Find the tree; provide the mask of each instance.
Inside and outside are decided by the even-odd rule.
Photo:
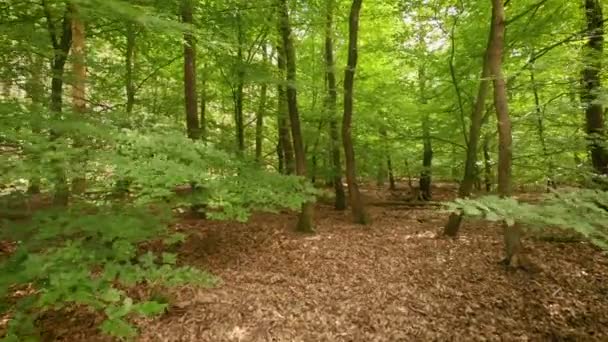
[[[599,96],[598,92],[601,86],[600,74],[602,69],[602,61],[604,38],[604,22],[601,3],[599,0],[585,0],[584,10],[585,9],[587,27],[585,33],[587,38],[587,42],[584,48],[584,68],[582,72],[582,82],[581,99],[585,108],[586,130],[590,141],[588,147],[593,167],[596,173],[602,175],[608,175],[608,150],[606,137],[604,129],[604,112],[602,103],[599,100]]]
[[[334,0],[327,0],[326,5],[325,44],[325,54],[326,72],[327,92],[326,105],[330,118],[330,122],[329,126],[330,132],[330,147],[331,151],[333,183],[335,195],[334,206],[336,210],[346,210],[346,198],[344,188],[342,181],[342,171],[339,135],[337,117],[337,95],[336,76],[334,56],[334,48],[333,37],[334,33],[333,26],[333,13],[335,4]]]
[[[127,100],[126,105],[126,110],[128,114],[132,113],[133,108],[135,103],[135,97],[134,70],[135,58],[136,38],[135,23],[129,21],[126,25],[126,51],[125,55],[126,69],[126,74],[125,87]]]
[[[83,114],[87,111],[86,100],[86,80],[87,76],[86,67],[86,41],[85,24],[76,5],[72,5],[72,38],[73,42],[72,53],[73,60],[72,65],[73,73],[72,96],[72,106],[75,113]],[[86,188],[86,179],[84,175],[72,178],[72,188],[71,190],[73,194],[81,194],[85,192]],[[82,142],[76,142],[77,146],[82,145]]]
[[[267,96],[267,83],[263,82],[260,87],[260,95],[259,106],[256,115],[256,119],[255,154],[255,158],[258,163],[262,163],[263,141],[263,133],[265,112],[266,108]],[[265,42],[262,49],[263,60],[264,66],[267,61],[267,48]]]
[[[463,198],[468,197],[471,193],[477,177],[477,156],[486,99],[489,90],[490,58],[490,50],[494,34],[495,25],[491,25],[486,49],[483,59],[483,65],[479,83],[477,96],[475,102],[470,118],[470,123],[467,148],[466,152],[465,169],[463,179],[459,186],[458,197]],[[462,214],[452,213],[449,218],[444,230],[444,234],[451,237],[456,237],[460,227],[462,219]],[[491,22],[494,23],[493,16]]]
[[[194,4],[193,0],[182,0],[181,7],[181,14],[182,22],[190,26],[184,33],[184,88],[187,131],[187,136],[191,139],[198,139],[200,135],[198,112],[198,107],[196,87],[196,54],[195,39],[192,32]]]
[[[51,64],[51,85],[50,108],[55,114],[61,113],[63,108],[63,82],[65,70],[65,66],[72,44],[72,5],[66,5],[64,11],[61,27],[61,35],[58,37],[57,31],[49,5],[43,0],[42,3],[47,24],[47,28],[53,49],[53,58]],[[67,179],[64,168],[56,158],[53,161],[54,166],[55,184],[54,204],[61,206],[67,206],[69,199],[69,188]],[[53,138],[57,138],[57,132],[53,132]]]
[[[353,96],[354,80],[358,56],[358,50],[357,45],[358,41],[359,17],[362,4],[362,0],[353,0],[349,18],[349,31],[348,60],[344,75],[344,111],[342,127],[342,137],[345,154],[346,164],[346,177],[348,186],[349,198],[354,222],[358,224],[367,224],[369,221],[358,186],[356,171],[356,163],[352,137]]]
[[[48,32],[50,37],[53,49],[53,58],[51,64],[52,75],[51,80],[51,102],[50,109],[58,114],[62,111],[63,95],[63,78],[65,67],[72,43],[72,6],[66,5],[65,8],[61,25],[61,34],[58,36],[54,21],[52,17],[51,10],[46,0],[42,0],[43,5],[46,18]]]
[[[492,36],[488,56],[489,69],[494,87],[494,104],[496,112],[499,144],[498,177],[498,195],[504,198],[511,196],[512,168],[512,130],[508,107],[507,92],[506,82],[502,73],[502,61],[504,45],[505,27],[506,23],[504,7],[502,0],[492,0]],[[506,252],[505,264],[511,267],[517,267],[524,266],[523,251],[521,241],[521,230],[517,225],[507,222],[504,223],[504,236]]]
[[[278,0],[279,31],[281,35],[283,47],[285,55],[286,73],[286,79],[287,83],[286,87],[287,99],[295,156],[296,174],[305,180],[307,175],[306,166],[306,159],[300,122],[297,99],[296,76],[296,58],[294,45],[292,39],[292,35],[289,17],[287,0]],[[314,231],[313,222],[314,207],[312,202],[304,202],[302,206],[297,226],[297,230],[303,232],[310,232]]]
[[[280,82],[277,86],[277,115],[278,137],[278,144],[277,148],[280,162],[282,161],[284,165],[284,170],[286,174],[294,174],[296,169],[294,158],[294,154],[293,145],[290,132],[289,117],[289,110],[287,102],[287,92],[285,84]],[[282,80],[287,76],[285,57],[285,53],[283,43],[277,45],[277,67]]]

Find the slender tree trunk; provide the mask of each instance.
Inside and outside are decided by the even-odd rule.
[[[294,154],[290,130],[290,126],[288,120],[289,118],[286,89],[285,84],[279,83],[277,87],[277,106],[278,128],[279,142],[282,152],[286,174],[295,174],[295,167]],[[277,61],[279,74],[282,80],[286,79],[286,74],[285,53],[281,42],[277,47]]]
[[[365,224],[369,223],[369,218],[365,210],[362,198],[358,186],[356,172],[356,162],[352,136],[353,97],[354,79],[357,64],[358,54],[358,41],[359,17],[362,4],[362,0],[353,0],[350,13],[349,22],[349,33],[348,60],[344,77],[344,110],[342,130],[342,139],[345,152],[346,168],[346,176],[351,207],[354,222],[358,224]]]
[[[422,125],[423,131],[423,162],[422,169],[420,177],[419,186],[419,200],[426,201],[430,201],[432,198],[432,191],[431,187],[432,181],[432,163],[433,153],[431,137],[430,132],[430,119],[428,114],[424,116]]]
[[[492,26],[494,27],[491,47],[489,51],[490,73],[493,80],[494,90],[494,104],[497,116],[498,135],[499,139],[498,168],[498,194],[502,197],[511,197],[512,185],[512,133],[511,122],[508,110],[508,103],[506,82],[502,73],[502,59],[504,46],[505,20],[504,6],[502,0],[492,0],[493,15]],[[506,253],[505,264],[511,267],[524,267],[523,247],[521,241],[521,231],[518,225],[510,225],[503,222],[504,230],[504,237]]]
[[[27,96],[31,99],[34,110],[40,108],[44,105],[44,91],[45,91],[42,79],[43,71],[43,61],[41,57],[35,54],[32,54],[29,59],[31,71],[26,85]],[[36,168],[33,170],[34,176],[30,179],[27,192],[30,194],[39,194],[41,190],[40,183],[40,169]],[[40,133],[40,130],[37,126],[32,128],[33,133]],[[35,162],[39,164],[39,156],[35,155],[34,154]]]
[[[594,170],[598,175],[608,175],[608,149],[606,146],[606,134],[604,124],[604,113],[602,103],[598,101],[599,95],[598,93],[601,88],[600,77],[602,66],[601,62],[603,54],[604,35],[602,6],[600,0],[585,0],[585,10],[586,14],[587,30],[586,34],[588,39],[585,49],[584,59],[585,65],[582,74],[582,84],[581,99],[585,109],[586,127],[586,131],[589,141],[589,152]]]
[[[493,183],[492,168],[490,150],[490,143],[491,137],[489,133],[484,134],[483,144],[484,166],[484,180],[486,192],[491,192]]]
[[[335,197],[334,206],[336,210],[346,210],[346,199],[344,187],[342,181],[342,168],[340,146],[340,140],[338,128],[337,105],[337,97],[336,74],[334,56],[334,47],[333,38],[334,34],[333,25],[333,13],[335,5],[335,0],[327,0],[325,35],[325,52],[326,74],[327,90],[328,90],[326,106],[330,117],[329,127],[330,131],[330,145],[332,165],[332,182],[334,187]]]
[[[126,110],[128,114],[131,114],[135,103],[134,69],[135,45],[136,34],[135,29],[135,24],[130,22],[126,24],[126,57],[125,55],[126,63],[126,96],[127,94]]]
[[[50,107],[51,111],[58,114],[62,112],[63,102],[63,78],[65,71],[65,66],[72,43],[72,9],[70,5],[66,5],[61,26],[61,36],[57,37],[56,29],[52,17],[51,12],[46,0],[42,0],[43,7],[47,23],[48,30],[53,48],[53,58],[51,64],[51,71],[52,75],[51,82],[51,86]],[[62,165],[60,160],[52,160],[55,176],[55,186],[53,204],[60,206],[67,206],[69,201],[69,188],[66,173]],[[52,131],[52,139],[58,138],[57,133]]]
[[[245,151],[245,133],[243,108],[244,88],[245,76],[243,47],[245,38],[244,37],[244,33],[242,28],[241,15],[239,11],[237,14],[237,38],[238,42],[237,51],[237,82],[234,95],[235,115],[237,146],[238,150],[241,155],[244,155]]]
[[[198,139],[200,134],[199,127],[199,122],[197,110],[198,105],[197,101],[196,80],[196,48],[192,25],[193,25],[193,17],[194,5],[193,0],[182,0],[181,9],[182,22],[190,26],[184,33],[184,86],[187,132],[189,139]]]
[[[389,190],[394,191],[396,190],[396,183],[393,170],[392,164],[392,160],[390,155],[387,155],[387,164],[389,179]]]
[[[208,139],[207,134],[207,78],[208,76],[207,71],[207,67],[205,64],[203,79],[201,83],[200,100],[200,133],[201,139],[205,141]]]
[[[380,136],[382,140],[383,152],[386,157],[386,169],[383,173],[383,177],[388,174],[389,182],[389,190],[393,191],[396,190],[396,186],[395,181],[393,170],[391,157],[389,149],[387,130],[385,126],[380,127]]]
[[[292,34],[289,19],[287,0],[278,0],[279,16],[279,27],[284,49],[287,74],[287,100],[295,153],[296,169],[297,175],[302,177],[305,182],[307,174],[306,167],[306,159],[300,123],[297,100],[296,77],[296,57],[294,45],[292,39]],[[314,207],[312,202],[307,202],[302,204],[302,206],[297,226],[297,230],[303,232],[310,232],[314,231],[313,222]]]
[[[74,77],[72,87],[72,104],[74,112],[82,113],[86,112],[86,103],[85,99],[86,91],[86,43],[85,25],[80,16],[79,12],[75,6],[73,6],[72,15],[72,33],[73,45],[72,49],[73,61],[72,66]]]
[[[73,42],[72,53],[73,57],[72,68],[73,73],[72,96],[72,106],[75,113],[85,114],[86,110],[86,40],[85,25],[81,17],[77,6],[72,5],[72,36]],[[72,188],[71,190],[73,194],[83,194],[86,190],[86,179],[84,174],[72,178]],[[75,145],[80,147],[83,142],[76,138]],[[77,160],[81,163],[87,163],[83,160]]]
[[[276,145],[276,149],[278,164],[277,166],[279,173],[284,174],[286,173],[285,169],[284,156],[283,148],[280,140],[279,140]]]
[[[462,127],[462,132],[465,143],[468,147],[468,142],[466,128],[465,116],[465,112],[463,104],[462,93],[459,84],[454,63],[455,57],[456,44],[455,33],[458,22],[460,17],[460,12],[455,18],[450,33],[450,50],[449,67],[452,83],[454,87],[455,93],[457,97],[460,115],[460,119]]]
[[[414,190],[413,179],[411,171],[409,164],[409,162],[406,158],[404,162],[406,174],[408,179],[408,186],[411,192],[415,191]]]
[[[261,86],[260,93],[260,101],[259,106],[256,117],[256,133],[255,158],[258,163],[262,163],[263,139],[263,132],[265,112],[266,108],[267,94],[267,85],[264,81]],[[264,65],[267,61],[267,55],[266,44],[264,43],[262,50]]]
[[[458,196],[462,198],[470,196],[477,177],[477,154],[483,119],[483,114],[486,100],[489,90],[489,81],[488,77],[490,73],[489,66],[489,51],[493,36],[494,27],[491,26],[482,69],[477,96],[470,118],[471,122],[469,130],[464,176],[462,181],[459,187]],[[452,213],[449,218],[444,230],[444,234],[451,237],[457,237],[462,220],[462,213]]]
[[[58,113],[62,112],[63,102],[63,78],[67,59],[72,43],[72,19],[71,6],[66,6],[62,23],[61,36],[59,39],[57,36],[50,12],[45,0],[43,1],[47,23],[54,51],[53,59],[51,65],[52,76],[51,83],[51,101],[50,108],[53,112]]]
[[[542,150],[545,163],[548,167],[546,176],[547,180],[547,192],[550,189],[555,188],[555,183],[553,175],[554,166],[550,159],[546,142],[544,128],[544,117],[543,111],[541,106],[539,90],[538,86],[535,79],[534,66],[531,62],[530,69],[530,79],[534,97],[535,110],[536,114],[537,131]]]

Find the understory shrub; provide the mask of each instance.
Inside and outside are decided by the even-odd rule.
[[[154,315],[164,313],[168,304],[158,300],[139,300],[128,296],[129,288],[140,286],[164,287],[185,284],[211,286],[218,280],[206,272],[190,267],[177,265],[178,256],[172,253],[144,251],[143,244],[161,239],[166,247],[184,240],[186,235],[172,233],[168,228],[174,220],[173,208],[184,206],[204,210],[208,218],[246,220],[255,210],[274,211],[284,208],[297,209],[305,201],[314,200],[317,192],[310,184],[300,177],[269,174],[257,164],[203,142],[187,139],[181,127],[161,118],[150,119],[109,114],[102,117],[35,112],[23,106],[0,103],[0,184],[7,185],[0,195],[5,208],[0,208],[0,220],[12,209],[11,204],[14,198],[28,199],[27,190],[35,181],[44,195],[49,197],[72,179],[85,176],[87,185],[85,193],[72,196],[69,207],[41,208],[28,208],[24,219],[0,221],[0,243],[13,245],[12,250],[0,259],[0,295],[3,301],[0,311],[10,318],[3,341],[37,339],[36,320],[47,312],[79,306],[104,314],[106,319],[99,328],[106,334],[121,338],[132,338],[138,333],[128,319],[133,315]],[[182,195],[175,189],[184,186],[193,188],[191,192]],[[122,196],[115,196],[119,187]]]
[[[458,199],[448,205],[448,210],[461,212],[470,217],[479,217],[492,221],[503,221],[510,225],[517,223],[522,223],[535,229],[541,229],[545,227],[557,227],[574,231],[603,249],[608,250],[608,192],[600,190],[588,189],[578,189],[573,191],[556,191],[546,195],[539,203],[525,203],[512,198],[500,198],[496,196],[487,196],[474,199]]]

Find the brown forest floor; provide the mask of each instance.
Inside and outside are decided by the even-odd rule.
[[[455,241],[435,237],[448,216],[434,207],[374,206],[369,208],[374,223],[367,229],[349,223],[349,212],[338,212],[326,205],[319,205],[316,214],[317,235],[300,235],[290,232],[296,221],[293,214],[256,214],[248,224],[187,220],[180,223],[180,229],[192,235],[181,249],[182,262],[205,268],[222,279],[221,284],[213,289],[182,288],[171,293],[176,305],[162,317],[137,321],[142,333],[139,341],[371,341],[490,340],[517,341],[534,340],[571,341],[608,340],[608,257],[585,243],[557,243],[526,239],[530,257],[543,271],[534,274],[507,271],[496,262],[501,259],[503,246],[499,226],[480,221],[466,221],[459,239]],[[48,321],[47,337],[53,340],[95,340],[90,329],[83,328],[81,323],[64,320],[58,325]],[[452,189],[437,189],[437,201],[452,197]],[[367,197],[378,199],[379,195],[368,190]]]

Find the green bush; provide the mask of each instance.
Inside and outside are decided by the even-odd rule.
[[[261,169],[257,164],[218,149],[201,141],[193,141],[186,138],[182,128],[161,118],[133,117],[126,119],[124,114],[84,117],[67,113],[60,115],[31,111],[18,104],[0,104],[0,185],[15,184],[0,193],[6,205],[0,213],[10,211],[13,198],[20,198],[27,203],[27,183],[37,179],[43,192],[52,192],[68,180],[86,175],[88,193],[75,198],[68,208],[34,209],[32,218],[22,222],[6,221],[2,223],[0,240],[16,243],[16,250],[0,262],[0,295],[5,301],[1,311],[7,312],[11,318],[4,340],[13,341],[36,337],[35,321],[46,312],[76,306],[83,306],[104,314],[106,318],[100,328],[104,333],[121,338],[133,337],[137,332],[127,319],[132,315],[150,315],[163,313],[168,304],[157,300],[139,301],[127,295],[129,288],[140,284],[165,287],[182,284],[213,285],[216,278],[204,272],[190,267],[177,265],[177,255],[164,252],[158,254],[142,251],[142,245],[153,240],[163,239],[166,246],[182,241],[186,236],[169,233],[167,228],[174,219],[173,208],[186,205],[204,209],[209,218],[246,220],[253,210],[275,211],[282,208],[297,209],[305,201],[314,200],[317,192],[309,183],[299,177],[270,174]],[[191,186],[195,190],[181,194],[175,189]],[[124,196],[113,196],[117,191],[117,183]],[[14,293],[26,293],[17,298]]]
[[[176,255],[168,253],[156,255],[151,252],[142,252],[138,245],[149,240],[163,238],[167,245],[178,242],[185,237],[171,234],[166,229],[169,216],[152,215],[144,210],[133,207],[99,207],[85,206],[71,208],[67,210],[50,210],[38,212],[30,221],[22,223],[4,223],[2,231],[2,240],[18,241],[16,251],[0,264],[0,294],[4,298],[10,297],[17,287],[29,286],[28,295],[18,299],[16,303],[3,308],[13,314],[5,340],[15,340],[35,334],[34,322],[39,315],[49,310],[57,310],[73,305],[83,305],[106,314],[106,319],[100,328],[106,333],[118,337],[129,337],[135,335],[135,329],[125,320],[129,314],[151,315],[162,313],[167,304],[154,301],[138,302],[128,296],[125,289],[143,283],[153,285],[171,286],[190,283],[206,286],[214,285],[215,279],[207,273],[188,267],[176,267]]]

